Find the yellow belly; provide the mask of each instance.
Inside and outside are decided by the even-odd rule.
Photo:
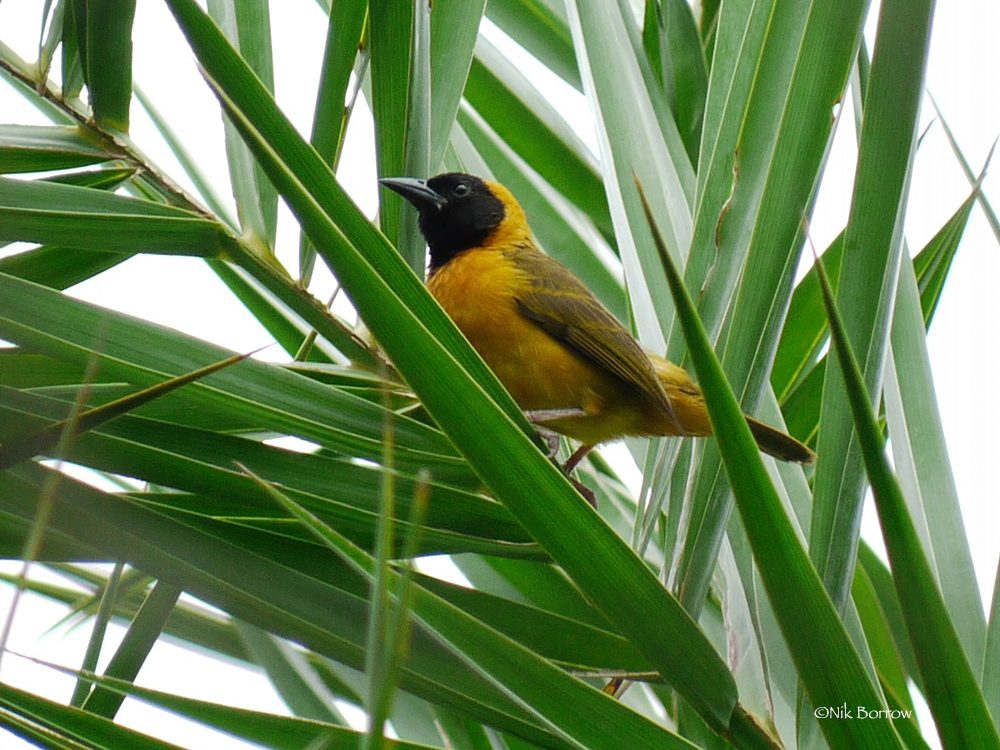
[[[545,423],[547,427],[585,443],[599,443],[625,435],[645,432],[642,424],[650,408],[646,400],[636,395],[630,386],[566,346],[520,313],[515,306],[516,290],[525,286],[519,271],[495,250],[469,250],[456,257],[434,274],[427,284],[431,292],[508,390],[521,408],[526,410],[581,409],[585,415]]]

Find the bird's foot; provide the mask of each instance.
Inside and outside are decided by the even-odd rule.
[[[587,415],[583,409],[577,408],[526,410],[524,415],[535,426],[540,436],[546,443],[548,450],[547,456],[550,460],[555,458],[559,448],[559,435],[552,430],[545,427],[543,423],[564,419],[580,418]],[[572,471],[594,446],[589,444],[583,444],[561,465],[562,469],[571,483],[595,510],[597,506],[595,493],[576,479],[571,475]]]
[[[547,448],[546,457],[554,461],[560,447],[560,435],[553,431],[540,425],[536,425],[536,431],[539,436],[545,443]]]

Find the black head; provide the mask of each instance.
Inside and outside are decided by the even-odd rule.
[[[380,183],[400,194],[419,210],[419,227],[429,245],[431,271],[435,270],[462,251],[483,244],[503,221],[507,213],[504,202],[482,179],[465,173],[445,173],[425,181],[412,178],[383,178]]]

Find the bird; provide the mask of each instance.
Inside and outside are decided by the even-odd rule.
[[[569,472],[593,446],[627,436],[707,436],[713,433],[702,391],[683,368],[644,348],[571,270],[542,251],[533,236],[525,212],[510,190],[497,182],[457,171],[425,179],[406,177],[381,178],[380,183],[405,198],[418,211],[418,225],[429,249],[427,288],[531,420],[545,432],[562,434],[581,443],[563,467]],[[752,417],[745,418],[761,451],[782,460],[806,464],[816,459],[812,450],[795,438]]]

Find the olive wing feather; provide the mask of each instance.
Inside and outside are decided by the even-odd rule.
[[[612,374],[642,391],[649,399],[669,412],[670,405],[648,357],[628,331],[571,271],[555,260],[535,249],[520,248],[510,255],[514,263],[524,274],[529,283],[528,288],[516,297],[515,302],[522,315],[536,323],[551,336],[565,343],[582,355]]]

